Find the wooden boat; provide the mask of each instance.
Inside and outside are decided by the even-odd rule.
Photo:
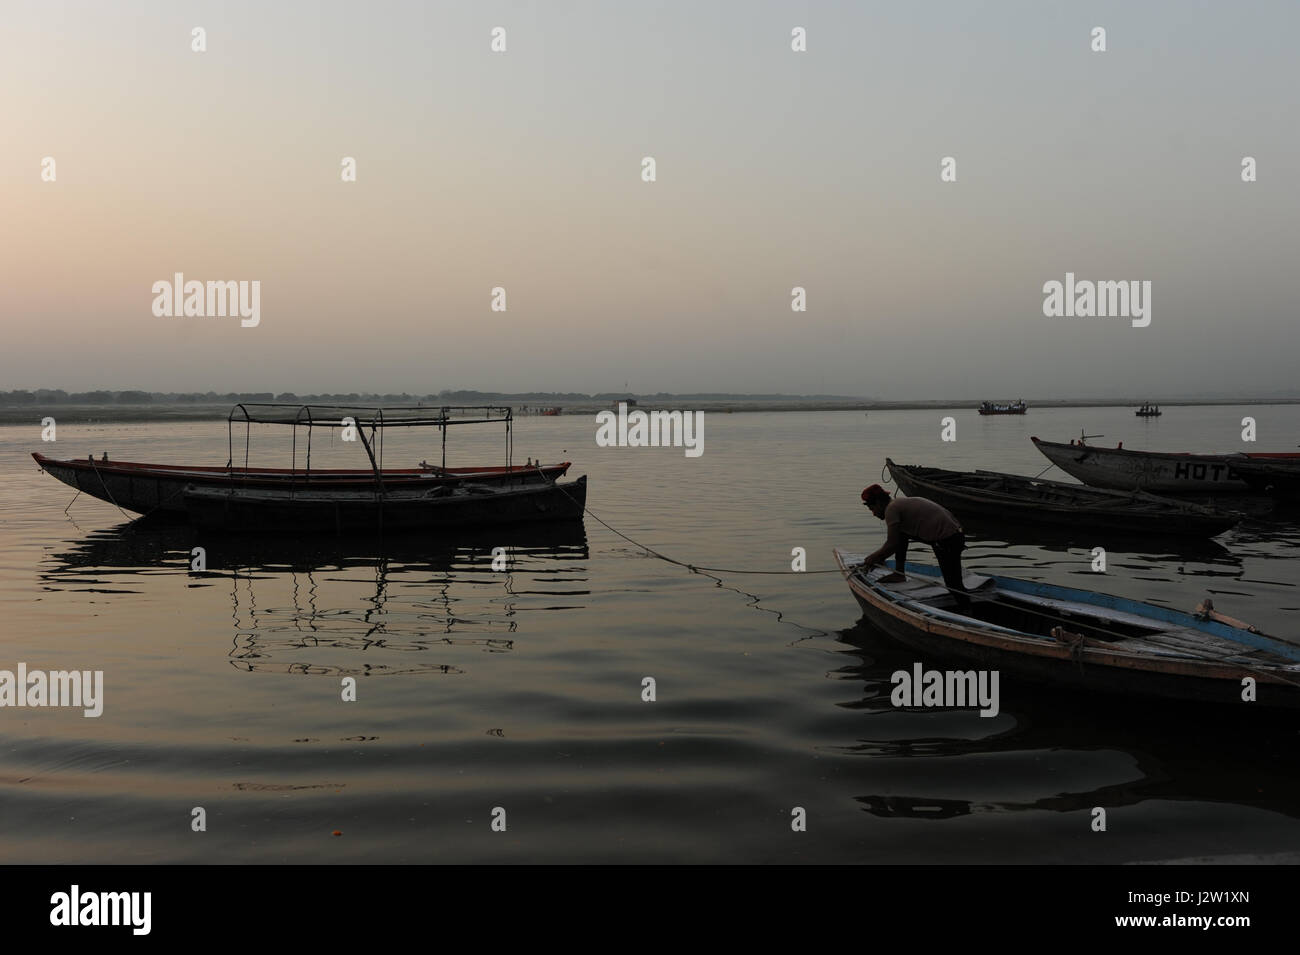
[[[188,487],[266,489],[289,487],[305,490],[319,488],[372,490],[381,485],[385,488],[454,486],[468,482],[512,486],[555,481],[566,473],[571,463],[512,465],[484,467],[446,467],[446,428],[454,424],[505,423],[509,458],[510,408],[378,408],[324,409],[319,406],[239,404],[228,415],[228,463],[224,466],[163,465],[102,459],[54,459],[35,452],[32,456],[43,470],[77,490],[136,513],[168,512],[182,515],[186,509],[182,496]],[[234,465],[233,426],[239,423],[270,423],[294,426],[294,468],[248,467],[248,440],[246,435],[245,464]],[[382,467],[382,436],[374,447],[371,443],[384,427],[427,426],[442,432],[442,466],[422,462],[418,467],[388,468]],[[312,467],[310,435],[314,427],[342,427],[343,417],[353,421],[373,466],[362,469],[324,469]],[[306,427],[305,462],[297,467],[298,426]],[[371,428],[371,438],[367,440],[364,428]]]
[[[1275,459],[1271,460],[1263,460],[1252,457],[1235,465],[1236,474],[1256,493],[1267,494],[1284,502],[1293,503],[1300,502],[1300,460]]]
[[[1027,406],[1023,399],[1016,402],[1004,404],[1000,404],[988,401],[982,402],[978,409],[979,415],[1024,415],[1027,411]]]
[[[1240,516],[1141,492],[1104,490],[1066,483],[986,471],[966,472],[900,465],[887,458],[886,465],[893,480],[907,495],[926,497],[952,511],[961,520],[969,515],[1034,525],[1085,526],[1090,529],[1149,535],[1212,537],[1236,525]]]
[[[1134,414],[1139,417],[1156,417],[1162,414],[1158,405],[1150,405],[1144,403]]]
[[[868,622],[909,648],[959,665],[1000,670],[1002,687],[1015,692],[1009,678],[1148,700],[1159,698],[1265,707],[1300,708],[1300,646],[1254,631],[1205,607],[1202,614],[1185,613],[1109,595],[998,576],[968,575],[965,580],[971,604],[967,613],[957,612],[954,598],[943,584],[937,568],[908,563],[906,580],[894,581],[890,568],[861,569],[862,557],[836,549],[836,559]],[[1256,680],[1256,702],[1242,702],[1243,680]]]
[[[1068,443],[1051,442],[1032,437],[1035,447],[1059,468],[1089,486],[1122,490],[1137,489],[1164,494],[1240,493],[1250,490],[1249,483],[1238,474],[1237,463],[1250,461],[1273,462],[1300,461],[1300,453],[1192,454],[1125,450],[1121,447],[1104,448],[1086,444],[1082,439]]]
[[[535,522],[577,520],[583,516],[586,496],[586,476],[565,484],[550,482],[513,486],[466,483],[459,486],[399,488],[386,491],[325,488],[306,490],[287,488],[188,488],[182,496],[191,523],[201,527],[235,531],[273,532],[291,529],[296,533],[342,534],[416,530],[425,531]]]
[[[375,488],[376,478],[372,469],[313,469],[309,474],[302,469],[179,466],[92,459],[56,460],[34,452],[32,456],[41,468],[60,481],[83,492],[132,512],[147,513],[157,510],[183,514],[185,508],[180,496],[188,486],[221,489],[227,487],[270,488],[286,486]],[[562,477],[571,465],[565,462],[543,466],[439,468],[431,467],[382,470],[380,479],[386,486],[459,484],[464,483],[538,483]]]

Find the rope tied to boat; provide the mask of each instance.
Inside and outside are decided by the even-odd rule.
[[[165,498],[161,500],[151,509],[136,515],[132,515],[123,509],[115,500],[96,464],[93,455],[89,455],[88,460],[109,500],[129,522],[133,522],[148,517],[185,492],[187,486],[183,485]],[[79,488],[64,510],[65,515],[82,492]]]
[[[135,520],[129,514],[118,505],[107,485],[102,475],[98,470],[92,453],[88,458],[93,470],[100,481],[101,485],[108,497],[111,503],[129,520]]]
[[[1084,651],[1088,642],[1088,638],[1084,634],[1068,631],[1062,626],[1055,626],[1049,632],[1051,637],[1067,646],[1070,652],[1071,659],[1082,664]]]
[[[582,511],[611,532],[656,558],[687,569],[693,573],[713,572],[758,575],[797,575],[831,573],[842,573],[838,568],[832,569],[797,571],[793,570],[764,570],[744,569],[696,565],[671,557],[644,544],[617,529],[592,512],[584,501]],[[550,482],[576,505],[578,501],[556,480]],[[550,480],[536,463],[533,467],[544,480]]]

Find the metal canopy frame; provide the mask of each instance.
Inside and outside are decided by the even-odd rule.
[[[233,428],[236,423],[245,423],[245,445],[244,478],[247,479],[252,423],[293,426],[292,474],[296,477],[298,471],[296,458],[299,426],[306,427],[306,456],[304,478],[310,479],[312,433],[317,428],[356,427],[370,462],[381,498],[384,490],[382,476],[384,430],[393,427],[435,427],[441,432],[441,468],[446,469],[447,429],[454,425],[505,424],[506,467],[512,466],[512,408],[504,406],[393,406],[389,407],[318,405],[287,403],[237,403],[228,414],[228,467],[233,478]],[[364,431],[370,429],[369,440]]]

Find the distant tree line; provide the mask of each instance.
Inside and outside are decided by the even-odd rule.
[[[414,396],[407,394],[376,394],[342,393],[299,396],[288,392],[276,394],[272,392],[247,393],[199,393],[147,392],[135,390],[114,391],[104,390],[81,392],[67,392],[61,389],[0,391],[0,406],[31,405],[45,405],[184,404],[232,404],[238,402],[299,402],[310,403],[379,401],[397,403],[415,403],[419,401],[437,400],[437,396]]]
[[[819,395],[810,396],[719,394],[677,394],[661,393],[643,396],[630,395],[622,391],[592,394],[547,392],[505,393],[464,390],[444,390],[436,394],[323,393],[298,395],[293,393],[198,393],[150,392],[135,390],[70,392],[60,389],[0,391],[0,406],[99,405],[190,404],[233,404],[239,402],[286,402],[325,404],[369,403],[392,404],[478,404],[496,401],[556,403],[567,401],[589,402],[596,401],[608,402],[630,397],[654,399],[735,400],[788,399],[792,398],[853,400],[843,396]]]

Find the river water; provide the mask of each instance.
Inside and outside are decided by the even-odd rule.
[[[183,524],[130,523],[111,505],[75,493],[39,471],[28,454],[220,465],[228,458],[225,422],[60,425],[57,443],[42,444],[37,422],[0,428],[0,618],[4,623],[0,668],[103,670],[104,711],[97,719],[69,709],[0,708],[0,853],[6,862],[1116,862],[1300,851],[1296,721],[1052,692],[1003,681],[999,716],[982,719],[975,710],[901,711],[890,706],[891,672],[910,668],[914,657],[869,628],[839,574],[699,574],[651,557],[589,516],[584,527],[359,544],[298,539],[202,539]],[[692,565],[788,572],[795,547],[806,550],[808,572],[833,569],[832,546],[869,551],[884,535],[858,498],[889,456],[902,463],[1035,474],[1047,467],[1028,435],[1064,441],[1085,430],[1132,448],[1210,451],[1290,449],[1300,434],[1300,406],[1170,407],[1161,419],[1140,420],[1123,408],[1056,409],[993,419],[954,409],[957,441],[941,441],[942,411],[707,414],[701,457],[676,448],[598,448],[591,416],[519,419],[514,457],[574,461],[571,476],[590,475],[590,511],[627,536]],[[1299,525],[1259,517],[1207,544],[1113,544],[1088,531],[1028,543],[973,537],[966,567],[1114,593],[1186,610],[1210,595],[1219,610],[1297,642]],[[501,464],[501,434],[452,434],[448,464]],[[395,435],[385,452],[390,467],[436,456],[416,435]],[[285,434],[255,430],[253,461],[280,465],[290,453]],[[321,436],[312,463],[363,466],[358,449]],[[1241,444],[1242,416],[1257,419],[1258,444]],[[1107,573],[1092,572],[1092,547],[1107,546]],[[192,547],[207,549],[207,572],[190,570]],[[492,569],[494,546],[507,547],[508,569]],[[1091,829],[1096,806],[1107,808],[1107,832]],[[345,676],[356,677],[356,701],[341,700]],[[806,812],[806,832],[791,829],[795,806]],[[655,679],[655,701],[642,700],[644,678]]]

